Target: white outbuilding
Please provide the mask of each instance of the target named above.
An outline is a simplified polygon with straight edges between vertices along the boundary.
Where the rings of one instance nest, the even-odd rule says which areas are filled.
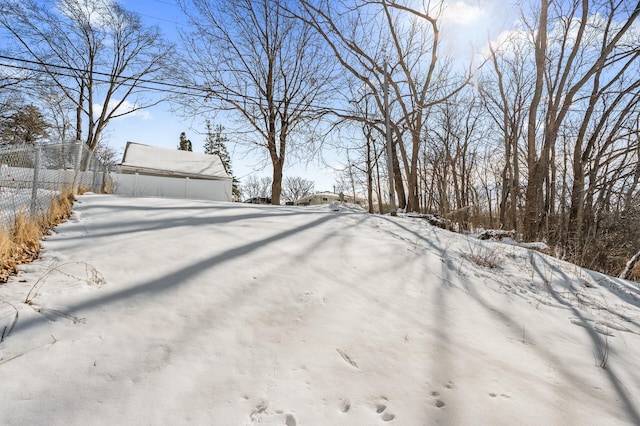
[[[177,198],[202,199],[220,201],[232,201],[232,177],[227,173],[219,156],[147,145],[131,142],[127,142],[122,161],[117,167],[117,174],[113,175],[114,188],[113,192],[120,195],[141,196],[155,196]]]

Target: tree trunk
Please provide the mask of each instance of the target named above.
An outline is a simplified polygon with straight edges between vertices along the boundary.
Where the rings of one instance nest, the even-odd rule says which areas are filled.
[[[82,110],[84,103],[84,84],[81,84],[79,91],[79,99],[78,103],[76,107],[76,141],[82,141],[82,118],[83,110]]]
[[[373,199],[373,167],[372,160],[371,143],[372,145],[371,137],[371,133],[372,132],[368,131],[366,139],[366,163],[367,185],[367,189],[368,211],[370,214],[374,214]]]
[[[271,190],[271,195],[272,205],[280,205],[280,201],[282,188],[283,168],[283,161],[277,161],[273,163],[273,176]]]
[[[381,157],[377,156],[375,161],[376,177],[377,186],[376,188],[377,192],[378,204],[379,213],[382,214],[384,213],[384,209],[382,195],[380,176],[379,167],[379,158]]]
[[[412,153],[409,170],[407,170],[407,186],[408,194],[406,206],[408,212],[419,212],[418,187],[417,173],[418,171],[418,161],[420,142],[420,135],[415,132],[412,132]]]
[[[397,152],[396,145],[394,142],[392,145],[392,154],[393,166],[394,182],[395,188],[398,204],[398,209],[406,209],[407,205],[406,197],[404,188],[402,175],[400,167]],[[402,143],[399,140],[398,143]]]
[[[529,242],[538,237],[544,200],[543,195],[543,185],[546,165],[541,154],[539,159],[536,145],[537,139],[538,110],[542,96],[546,64],[547,30],[549,0],[540,0],[541,8],[535,43],[535,64],[536,74],[534,94],[529,107],[529,113],[527,129],[527,164],[529,173],[525,196],[524,239]]]
[[[519,165],[518,142],[518,137],[514,134],[511,139],[513,144],[512,151],[513,157],[512,161],[513,173],[510,184],[511,200],[511,209],[510,216],[511,224],[510,228],[514,230],[518,230],[518,202],[520,198],[520,190],[519,186],[520,172]]]

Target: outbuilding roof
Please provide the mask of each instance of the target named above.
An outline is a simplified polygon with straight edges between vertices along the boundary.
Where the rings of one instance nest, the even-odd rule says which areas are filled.
[[[165,148],[131,142],[127,142],[123,157],[122,163],[117,166],[119,172],[128,174],[137,173],[151,175],[185,177],[216,180],[223,179],[233,179],[227,173],[219,156]]]

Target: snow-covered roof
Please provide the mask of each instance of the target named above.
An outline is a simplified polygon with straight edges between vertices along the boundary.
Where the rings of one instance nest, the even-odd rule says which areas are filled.
[[[122,163],[117,166],[120,173],[136,173],[154,175],[188,177],[200,179],[232,179],[227,173],[219,156],[146,145],[132,142],[127,142],[123,157]]]

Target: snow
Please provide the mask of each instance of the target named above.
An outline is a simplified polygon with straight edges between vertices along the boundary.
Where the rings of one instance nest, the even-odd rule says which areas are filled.
[[[511,238],[507,237],[499,240],[501,242],[507,244],[515,245],[526,248],[540,250],[538,251],[543,251],[549,249],[548,245],[543,242],[518,242]]]
[[[132,173],[139,172],[155,174],[161,174],[183,176],[189,176],[199,178],[207,178],[230,179],[219,156],[147,145],[127,141],[122,163],[118,166],[119,170]]]
[[[519,424],[618,425],[640,423],[640,374],[636,357],[640,350],[640,291],[629,282],[588,271],[519,246],[479,240],[438,229],[419,219],[370,215],[349,206],[283,207],[154,198],[83,195],[75,205],[73,217],[45,241],[41,257],[0,288],[0,424],[97,425],[128,424],[299,425],[424,425]]]

